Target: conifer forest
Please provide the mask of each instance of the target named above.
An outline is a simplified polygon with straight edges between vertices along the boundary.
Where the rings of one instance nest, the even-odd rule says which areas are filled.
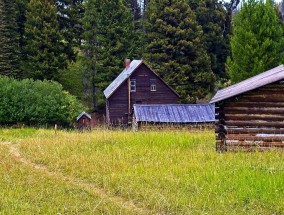
[[[142,59],[168,84],[179,94],[181,103],[193,103],[210,100],[216,90],[282,64],[284,60],[284,27],[282,17],[283,3],[270,0],[229,0],[225,1],[217,0],[0,0],[0,75],[19,80],[26,79],[54,81],[60,83],[62,87],[89,109],[99,111],[104,109],[105,99],[102,92],[124,68],[124,59]]]

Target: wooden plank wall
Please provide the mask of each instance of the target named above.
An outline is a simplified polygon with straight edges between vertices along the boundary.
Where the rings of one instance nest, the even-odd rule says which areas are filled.
[[[216,121],[215,125],[216,139],[216,149],[219,151],[252,151],[257,150],[261,151],[275,148],[284,147],[284,85],[281,81],[243,94],[221,102],[216,103]]]
[[[142,122],[135,122],[137,123],[133,125],[133,130],[149,131],[154,130],[198,130],[196,131],[200,130],[213,129],[214,127],[214,123],[207,122],[203,123],[160,123]]]
[[[130,92],[130,109],[132,110],[134,104],[178,104],[178,96],[165,84],[147,67],[143,64],[131,75],[130,79],[136,79],[136,92]],[[113,94],[107,101],[108,103],[107,109],[109,118],[109,123],[113,125],[128,125],[129,116],[128,91],[128,85],[126,80]],[[156,79],[157,91],[150,91],[150,79]]]

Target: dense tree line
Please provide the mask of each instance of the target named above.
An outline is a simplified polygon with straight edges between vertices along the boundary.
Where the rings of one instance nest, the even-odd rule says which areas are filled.
[[[266,2],[253,0],[247,0],[236,10],[241,0],[232,0],[226,3],[216,0],[113,0],[109,1],[89,0],[0,0],[0,74],[21,79],[30,78],[37,80],[50,80],[57,81],[62,84],[64,88],[76,96],[92,109],[99,110],[104,107],[104,98],[102,92],[123,69],[123,62],[125,58],[136,59],[143,59],[170,85],[181,95],[181,102],[196,102],[204,98],[209,99],[217,86],[231,79],[235,82],[274,66],[282,62],[282,48],[283,26],[280,13],[277,17],[276,7],[271,0]],[[260,57],[265,55],[266,59]]]
[[[284,39],[283,22],[281,22],[275,8],[274,2],[269,0],[265,2],[261,0],[260,1],[254,0],[245,1],[238,14],[236,14],[233,21],[234,33],[231,40],[232,56],[228,58],[227,66],[232,82],[235,83],[243,80],[284,63]]]

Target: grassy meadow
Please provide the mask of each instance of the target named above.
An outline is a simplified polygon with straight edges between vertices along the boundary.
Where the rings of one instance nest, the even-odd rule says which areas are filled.
[[[0,129],[0,214],[280,214],[284,213],[284,170],[283,153],[279,151],[244,153],[216,153],[215,148],[215,137],[213,131],[157,131],[141,132],[96,130],[91,132],[65,131],[58,131],[29,129]]]

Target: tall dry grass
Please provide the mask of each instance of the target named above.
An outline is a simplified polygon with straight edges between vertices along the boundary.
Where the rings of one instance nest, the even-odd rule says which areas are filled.
[[[76,178],[105,190],[108,195],[121,197],[126,200],[134,203],[138,207],[146,209],[145,214],[149,212],[170,214],[281,214],[284,210],[283,196],[284,192],[284,165],[282,152],[248,153],[227,153],[221,154],[215,152],[215,134],[211,131],[160,131],[140,132],[99,130],[85,133],[70,131],[59,131],[55,134],[53,130],[45,130],[22,129],[18,130],[0,130],[0,136],[5,140],[14,142],[19,148],[22,155],[37,164],[47,167],[49,171]],[[51,185],[62,187],[61,182],[54,181],[50,182],[47,176],[34,172],[30,178],[42,178],[44,183],[52,190]],[[103,206],[104,210],[111,214],[115,214],[120,210],[117,205],[113,207],[111,202]],[[62,199],[66,198],[67,193],[62,192]],[[26,175],[31,170],[26,169]],[[20,173],[16,171],[15,178]],[[19,186],[16,181],[15,187]],[[78,198],[75,194],[74,199]]]

